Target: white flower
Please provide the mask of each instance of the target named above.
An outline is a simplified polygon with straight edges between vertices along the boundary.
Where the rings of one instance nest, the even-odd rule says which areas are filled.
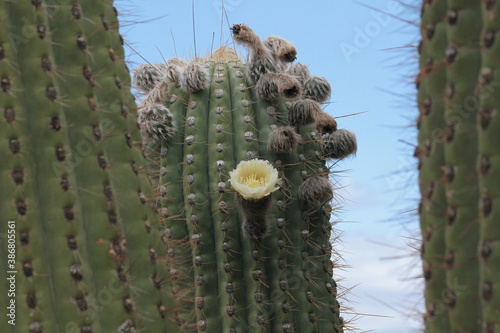
[[[253,159],[254,160],[240,162],[236,168],[229,172],[231,185],[244,199],[259,199],[267,196],[278,189],[276,185],[278,181],[278,172],[267,160]]]

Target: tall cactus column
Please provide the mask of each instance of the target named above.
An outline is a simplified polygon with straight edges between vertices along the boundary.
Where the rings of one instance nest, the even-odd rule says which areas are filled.
[[[500,52],[497,47],[496,34],[499,28],[498,21],[499,5],[497,1],[469,1],[449,0],[445,1],[424,1],[422,22],[423,40],[421,50],[421,64],[430,63],[432,71],[436,69],[436,62],[427,62],[428,52],[439,51],[440,58],[445,57],[441,67],[445,73],[446,87],[429,85],[430,76],[421,71],[419,90],[420,121],[419,144],[416,155],[420,158],[420,173],[421,189],[425,189],[423,182],[429,172],[438,175],[445,187],[446,199],[439,204],[446,210],[445,237],[439,239],[440,249],[445,248],[445,256],[440,259],[444,261],[446,277],[437,277],[429,253],[429,244],[435,240],[435,229],[429,225],[424,203],[422,206],[421,219],[423,242],[424,276],[426,280],[426,331],[487,332],[497,332],[499,325],[500,303],[497,290],[498,261],[495,253],[499,236],[495,222],[495,206],[500,188],[494,166],[498,153],[498,128],[496,124],[498,101],[496,74]],[[442,126],[445,119],[445,127],[435,129],[442,133],[445,165],[430,164],[425,142],[420,139],[427,136],[427,121],[433,113],[436,99],[445,103],[445,117],[432,122],[433,126]],[[434,277],[443,288],[441,299],[447,308],[446,315],[442,317],[443,311],[429,307],[437,293]],[[447,7],[447,17],[434,24],[429,24],[428,17],[437,6]],[[437,182],[430,187],[430,191],[422,190],[422,204],[430,199],[429,192],[436,196]],[[444,27],[443,43],[435,44],[432,48],[429,41],[438,37],[438,26]],[[428,116],[422,117],[422,111],[427,111]],[[436,326],[447,321],[446,326]],[[437,319],[441,315],[442,321]]]
[[[446,50],[447,70],[447,106],[446,110],[445,151],[446,166],[443,171],[447,183],[446,188],[448,203],[448,223],[446,229],[446,254],[445,261],[447,270],[446,277],[448,292],[447,302],[452,331],[479,331],[479,320],[481,309],[478,295],[479,281],[479,264],[476,252],[470,249],[477,249],[479,239],[478,206],[479,199],[477,169],[476,171],[478,149],[477,132],[477,118],[478,106],[476,94],[477,82],[481,61],[479,38],[482,27],[481,20],[481,0],[467,1],[449,0],[448,27],[448,46]]]
[[[417,122],[417,126],[419,130],[418,141],[418,146],[415,151],[415,155],[419,160],[419,182],[422,198],[419,209],[423,243],[422,247],[423,273],[426,283],[425,297],[426,301],[425,327],[427,332],[444,332],[449,330],[449,322],[446,306],[442,298],[443,292],[446,288],[445,278],[446,274],[445,261],[445,231],[447,208],[447,199],[445,195],[445,183],[442,177],[442,170],[445,166],[444,139],[445,117],[445,100],[443,94],[446,88],[447,73],[446,68],[445,50],[447,46],[447,19],[448,5],[446,0],[439,0],[430,2],[425,1],[422,10],[422,21],[421,25],[422,39],[419,49],[420,55],[420,71],[418,79],[418,105],[420,113]]]
[[[175,317],[175,322],[182,323],[196,315],[189,312],[192,310],[184,300],[193,296],[191,284],[184,281],[193,281],[193,263],[191,257],[191,238],[188,231],[188,224],[197,222],[186,218],[184,210],[183,184],[177,180],[184,177],[184,164],[186,163],[184,153],[184,132],[178,130],[172,140],[178,144],[168,145],[163,142],[152,142],[153,146],[145,153],[149,156],[154,156],[152,162],[158,164],[158,168],[150,169],[150,173],[158,179],[157,191],[158,204],[161,208],[159,214],[162,221],[162,239],[165,243],[167,252],[166,261],[172,280],[172,295],[176,300],[174,309]],[[187,104],[187,95],[182,89],[172,85],[164,94],[165,104],[172,113],[174,123],[179,124],[185,121]],[[185,163],[171,164],[166,158],[167,154],[172,158]],[[171,293],[167,288],[165,294]],[[153,106],[160,102],[154,101]],[[151,171],[157,169],[156,174]],[[166,307],[163,311],[168,311]]]
[[[17,55],[20,51],[17,45],[11,43],[8,37],[11,33],[8,27],[10,23],[8,18],[12,14],[4,1],[0,4],[1,22],[0,36],[1,40],[1,59],[0,64],[2,79],[1,105],[3,116],[0,123],[2,136],[1,153],[3,158],[1,178],[2,212],[5,219],[16,221],[16,228],[18,240],[16,244],[16,267],[9,266],[10,270],[16,270],[22,273],[15,276],[26,280],[22,287],[18,282],[16,292],[18,296],[16,304],[18,310],[16,314],[16,326],[7,325],[6,319],[1,322],[2,331],[14,332],[17,328],[25,331],[34,330],[40,330],[42,323],[47,330],[52,331],[57,330],[57,323],[54,319],[56,310],[51,301],[50,291],[54,285],[49,279],[45,278],[43,273],[50,270],[50,263],[49,256],[41,239],[45,238],[47,228],[42,224],[33,221],[43,221],[41,212],[37,207],[39,195],[32,161],[33,157],[43,155],[39,153],[34,156],[34,151],[30,141],[30,135],[39,134],[31,132],[34,125],[29,116],[27,108],[20,95],[26,89],[16,67],[12,65],[18,63]],[[47,140],[57,143],[53,133],[46,125],[47,132],[43,133]],[[58,163],[53,149],[44,159]],[[39,97],[41,101],[47,100],[42,90],[36,95],[31,95],[31,98]],[[48,169],[44,170],[46,175],[53,179],[53,172],[49,165]],[[6,249],[2,241],[1,256],[7,258]],[[7,226],[3,220],[1,226],[3,235],[7,233]],[[63,193],[53,194],[56,202],[62,197]],[[59,204],[60,212],[64,208]],[[44,321],[45,317],[53,320]],[[74,314],[78,311],[73,307]],[[43,313],[38,309],[43,309]]]
[[[212,126],[222,125],[231,132],[224,130],[224,138],[219,134],[219,139],[215,138],[216,150],[219,143],[224,145],[223,149],[231,151],[233,155],[223,158],[224,170],[219,170],[219,182],[222,181],[226,187],[224,191],[224,202],[227,207],[223,211],[227,216],[218,231],[224,242],[222,246],[224,252],[224,244],[228,244],[231,250],[226,253],[222,271],[226,272],[227,264],[231,265],[231,283],[239,294],[227,295],[231,300],[230,308],[223,309],[233,322],[238,320],[237,314],[231,315],[227,310],[241,311],[241,304],[237,296],[244,297],[248,306],[248,316],[238,325],[242,331],[250,329],[256,332],[264,332],[266,325],[265,311],[267,299],[269,300],[269,290],[265,283],[263,278],[269,278],[271,273],[265,266],[263,261],[266,256],[261,247],[254,243],[245,241],[246,236],[241,221],[243,217],[241,213],[231,214],[235,209],[234,193],[230,192],[231,184],[227,180],[227,172],[236,168],[239,161],[243,161],[257,157],[263,158],[264,151],[262,147],[266,138],[266,129],[259,131],[259,122],[263,120],[261,115],[257,114],[262,109],[253,104],[252,92],[248,85],[245,74],[245,65],[236,60],[227,64],[221,73],[214,75],[214,81],[216,104],[215,109],[211,109],[217,114],[217,106],[222,107],[225,112],[214,119]],[[234,272],[241,270],[242,275],[238,278]],[[219,159],[219,164],[215,161],[215,166],[221,167]],[[241,258],[237,256],[241,250]],[[227,225],[227,230],[221,227]],[[223,154],[222,150],[219,155]]]
[[[479,250],[480,266],[480,280],[479,291],[482,301],[482,331],[486,333],[492,333],[500,331],[500,284],[499,280],[500,272],[500,231],[498,222],[500,218],[500,175],[498,167],[500,160],[500,147],[499,143],[500,123],[500,117],[498,113],[500,106],[500,95],[497,91],[500,87],[500,66],[498,62],[500,55],[500,42],[498,33],[500,29],[500,2],[484,1],[482,5],[483,28],[481,36],[482,64],[479,80],[480,94],[480,111],[477,116],[479,144],[479,156],[478,166],[480,199],[479,204],[481,225]]]
[[[135,106],[128,88],[130,80],[123,63],[121,45],[109,41],[119,39],[116,29],[111,29],[107,23],[116,21],[112,3],[99,1],[22,1],[1,1],[1,46],[2,93],[1,104],[3,116],[0,124],[3,137],[2,148],[2,190],[2,209],[8,219],[17,221],[17,267],[18,271],[17,324],[14,331],[39,332],[131,332],[137,330],[165,330],[167,324],[158,308],[162,305],[161,282],[167,275],[158,265],[157,255],[163,257],[163,246],[159,246],[158,219],[149,207],[153,192],[147,181],[146,162],[139,151],[140,137],[133,113]],[[11,329],[3,320],[0,326],[3,332]]]
[[[252,48],[252,60],[247,63],[241,61],[233,50],[224,46],[206,59],[197,58],[187,63],[174,58],[163,64],[138,67],[135,72],[136,86],[147,93],[140,104],[139,122],[145,141],[143,145],[151,161],[151,177],[161,195],[157,203],[164,227],[163,240],[167,247],[167,265],[173,276],[172,296],[176,299],[176,320],[180,328],[208,332],[342,332],[343,326],[332,272],[328,200],[332,199],[332,187],[327,177],[326,159],[341,159],[356,151],[355,137],[350,131],[336,130],[336,120],[322,111],[320,104],[329,98],[330,86],[323,78],[310,76],[305,66],[298,64],[294,67],[287,64],[295,59],[296,51],[290,43],[278,37],[271,37],[262,42],[247,26],[235,25],[233,29],[236,40]]]

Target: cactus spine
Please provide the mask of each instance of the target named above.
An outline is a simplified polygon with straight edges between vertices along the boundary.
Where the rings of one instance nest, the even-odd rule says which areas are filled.
[[[495,92],[495,59],[499,54],[494,47],[499,9],[497,1],[423,1],[421,31],[419,89],[418,98],[420,113],[418,124],[419,130],[419,145],[415,153],[419,160],[420,176],[419,180],[422,196],[420,215],[423,242],[422,249],[424,276],[426,283],[426,313],[424,317],[427,332],[443,332],[447,331],[466,332],[495,332],[499,327],[499,293],[495,290],[494,265],[498,266],[494,253],[494,244],[500,240],[491,223],[494,212],[494,203],[499,187],[495,177],[493,162],[498,152],[498,132],[494,132],[497,101]]]
[[[298,66],[288,66],[297,53],[290,43],[274,35],[263,42],[245,25],[236,25],[232,28],[236,41],[249,47],[253,54],[249,63],[242,62],[230,48],[222,47],[207,59],[198,58],[186,63],[177,59],[168,60],[166,65],[139,66],[135,72],[135,85],[146,94],[139,106],[139,117],[144,139],[143,147],[150,160],[150,175],[156,185],[158,209],[161,213],[162,237],[167,249],[166,263],[172,277],[172,295],[177,301],[175,320],[182,329],[215,332],[342,332],[344,324],[340,316],[336,283],[332,280],[330,207],[327,203],[333,198],[332,186],[327,180],[329,172],[326,161],[333,149],[343,158],[355,152],[355,137],[347,130],[342,138],[348,138],[347,143],[341,142],[335,137],[336,121],[323,112],[317,101],[324,102],[330,95],[330,85],[322,78],[311,76]],[[244,161],[267,160],[279,173],[278,190],[259,199],[248,199],[238,191],[230,172]],[[299,94],[307,88],[309,99]]]

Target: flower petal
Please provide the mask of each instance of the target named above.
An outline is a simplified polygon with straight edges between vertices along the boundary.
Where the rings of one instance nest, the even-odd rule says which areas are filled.
[[[276,185],[278,181],[278,171],[266,160],[255,159],[247,161],[241,161],[234,170],[229,172],[231,185],[238,193],[246,199],[259,199],[267,196],[278,189]],[[255,186],[256,182],[256,181],[264,184],[261,186]],[[252,187],[245,183],[251,183]]]

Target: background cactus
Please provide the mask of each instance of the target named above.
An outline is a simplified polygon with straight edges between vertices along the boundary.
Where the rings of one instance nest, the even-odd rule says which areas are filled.
[[[118,30],[116,13],[111,1],[77,1],[71,0],[21,1],[0,1],[0,75],[2,80],[0,133],[2,137],[0,185],[2,218],[1,233],[6,235],[7,219],[17,222],[17,258],[16,326],[11,326],[4,317],[0,323],[1,332],[109,332],[166,331],[170,322],[162,320],[163,306],[171,308],[167,294],[161,292],[165,269],[156,258],[165,255],[159,239],[158,220],[155,212],[149,208],[152,190],[147,179],[145,161],[140,151],[140,137],[135,118],[136,107],[130,89],[130,77],[123,60],[123,50]],[[6,268],[7,249],[2,241],[1,256]],[[2,290],[7,287],[6,280],[2,277]],[[2,307],[7,298],[2,294]]]
[[[350,138],[349,142],[336,148],[336,121],[322,111],[317,101],[324,102],[329,96],[330,86],[324,79],[310,76],[305,65],[287,66],[295,57],[296,51],[289,42],[274,36],[262,42],[251,29],[243,25],[235,25],[232,30],[236,41],[248,46],[252,53],[249,63],[242,62],[230,48],[224,47],[206,59],[195,58],[186,64],[178,61],[168,61],[165,70],[156,65],[138,67],[135,72],[136,86],[147,94],[139,105],[139,117],[145,136],[144,149],[151,162],[151,177],[157,188],[157,204],[162,216],[163,240],[167,248],[166,262],[173,279],[172,296],[177,299],[176,321],[182,329],[212,332],[341,332],[344,325],[339,313],[336,283],[332,280],[330,206],[333,189],[327,179],[330,172],[325,159],[333,157],[329,152],[338,150],[337,158],[350,155],[356,151],[355,137],[349,132],[339,138]],[[269,161],[279,171],[279,190],[272,194],[269,212],[268,204],[255,201],[242,202],[228,182],[229,174],[240,162],[255,158]],[[147,129],[150,122],[172,113],[172,121],[157,123],[175,135],[159,137]],[[256,214],[269,225],[248,228],[248,214]],[[156,70],[153,87],[146,82]],[[300,99],[300,91],[308,89],[309,95]],[[316,128],[316,119],[322,119],[323,126]],[[331,139],[323,141],[322,134]]]
[[[177,331],[179,326],[209,330],[213,319],[222,327],[251,324],[250,329],[295,330],[333,329],[340,323],[336,313],[326,315],[320,305],[327,299],[336,304],[333,296],[321,294],[336,284],[319,288],[313,272],[326,280],[330,274],[314,271],[328,256],[309,256],[326,237],[321,227],[327,220],[307,211],[329,199],[330,187],[317,169],[322,163],[306,153],[317,150],[322,157],[340,158],[356,149],[352,132],[336,130],[336,123],[309,100],[323,101],[330,93],[326,84],[302,68],[287,67],[295,54],[278,55],[280,48],[291,47],[278,39],[270,39],[260,48],[274,64],[265,82],[256,77],[246,85],[249,105],[230,104],[246,98],[241,95],[224,100],[228,91],[239,94],[229,75],[238,76],[229,57],[184,64],[177,60],[146,69],[142,77],[143,87],[155,91],[141,107],[142,134],[151,139],[143,144],[151,159],[149,178],[156,182],[154,193],[148,184],[134,116],[135,106],[128,91],[128,73],[124,70],[115,14],[108,1],[0,1],[0,50],[2,133],[1,209],[7,218],[18,221],[18,267],[22,278],[17,295],[17,328],[2,323],[2,330],[38,332],[50,331]],[[498,8],[497,1],[428,1],[423,6],[419,105],[421,110],[419,146],[416,154],[421,160],[421,173],[424,274],[427,280],[427,302],[426,325],[428,331],[497,331],[499,314],[496,204],[499,186],[494,166],[498,156],[498,125],[496,87]],[[227,182],[226,150],[230,150],[227,164],[235,168],[237,162],[251,157],[250,149],[254,149],[254,156],[270,160],[293,185],[283,183],[279,192],[274,193],[268,228],[255,242],[230,225],[243,224]],[[209,112],[214,98],[242,110],[243,119],[232,111],[230,123],[207,118],[202,127],[195,125],[201,113],[192,102],[203,103]],[[204,161],[210,168],[198,174],[199,169],[183,165],[169,166],[172,155],[181,160]],[[227,217],[217,229],[197,230],[200,219]],[[278,89],[290,77],[282,74],[294,75],[301,88]],[[214,159],[209,142],[232,142],[232,146],[214,145],[224,159]],[[298,289],[288,288],[288,282],[302,273]],[[217,283],[197,278],[217,272]],[[162,224],[147,206],[153,200]],[[323,187],[320,192],[306,191],[310,183]],[[247,83],[244,63],[240,63],[243,84]],[[222,300],[215,289],[233,295]],[[270,309],[285,309],[289,308],[269,318]],[[272,121],[259,124],[274,109]],[[304,205],[299,207],[288,197],[299,198]],[[304,228],[298,233],[291,232],[300,222]],[[273,269],[281,263],[289,265],[277,272]],[[320,138],[310,136],[311,131],[325,134]],[[295,98],[283,104],[290,91]],[[245,261],[251,263],[251,269],[243,271]],[[194,191],[178,197],[188,187]],[[172,209],[185,217],[179,221]],[[207,248],[206,235],[214,242]],[[247,123],[246,112],[254,112]],[[297,139],[282,142],[283,136]],[[183,143],[179,151],[174,142]],[[168,209],[177,200],[178,206]]]
[[[419,145],[415,153],[419,160],[421,194],[420,217],[423,238],[422,251],[424,274],[426,282],[426,313],[424,317],[427,332],[496,332],[500,327],[500,311],[497,279],[499,263],[495,255],[495,248],[500,238],[491,222],[495,215],[495,202],[499,188],[493,161],[499,157],[498,133],[495,128],[498,93],[494,91],[498,85],[495,71],[499,54],[495,48],[500,8],[497,1],[424,1],[422,7],[422,41],[420,47],[420,72],[417,82],[419,89],[418,99],[420,112],[418,123],[419,131]]]

